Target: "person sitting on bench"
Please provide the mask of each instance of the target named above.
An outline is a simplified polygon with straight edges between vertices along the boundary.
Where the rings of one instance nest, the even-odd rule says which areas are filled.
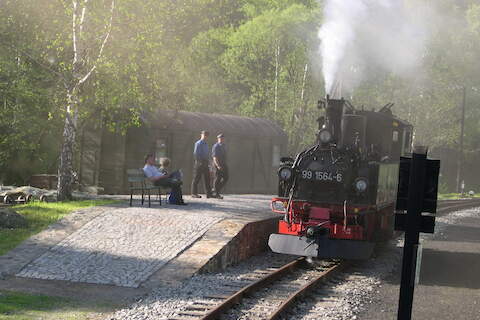
[[[187,204],[183,201],[183,197],[181,188],[182,182],[179,178],[180,172],[176,171],[169,175],[164,167],[162,171],[155,167],[155,158],[153,154],[148,154],[145,158],[145,165],[143,170],[147,178],[156,186],[168,187],[171,188],[171,191],[169,199],[169,203],[174,204],[181,205],[185,205]],[[168,165],[170,161],[168,159]]]
[[[163,174],[166,175],[168,174],[168,168],[170,164],[170,159],[168,158],[160,158],[160,166],[158,170]],[[180,181],[183,185],[182,178],[182,173],[178,170],[176,170],[170,174],[170,176],[172,179]]]

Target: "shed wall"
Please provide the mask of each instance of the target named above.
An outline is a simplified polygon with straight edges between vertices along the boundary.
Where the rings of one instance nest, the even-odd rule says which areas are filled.
[[[101,138],[102,129],[98,127],[90,127],[82,131],[80,142],[79,167],[78,169],[79,179],[83,184],[91,186],[98,185],[100,165],[101,149]]]
[[[150,123],[128,129],[126,135],[110,132],[105,129],[86,132],[85,137],[89,137],[89,142],[84,139],[81,146],[80,165],[82,173],[80,182],[85,185],[97,185],[103,187],[106,194],[129,193],[126,173],[126,169],[144,167],[144,156],[148,153],[156,153],[157,141],[165,141],[165,155],[171,159],[171,170],[181,169],[184,175],[184,181],[183,190],[185,194],[190,194],[190,187],[193,176],[193,145],[199,138],[199,132],[186,127],[182,128],[178,126],[171,128]],[[211,136],[208,140],[210,150],[216,141],[216,135],[222,131],[226,136],[227,155],[230,177],[229,181],[225,189],[225,193],[275,193],[277,188],[277,167],[273,162],[273,146],[277,144],[281,155],[285,154],[287,146],[287,140],[285,135],[268,137],[260,135],[256,138],[251,130],[247,137],[243,131],[239,134],[225,131],[227,125],[222,123],[222,130],[208,127],[204,128],[211,132]],[[203,180],[199,185],[199,191],[204,191]],[[257,119],[248,119],[250,124]]]
[[[125,136],[119,133],[113,133],[107,130],[103,130],[102,137],[99,176],[99,185],[104,188],[104,192],[108,194],[118,194],[124,192],[124,179],[126,167],[125,166],[125,157],[126,141]]]

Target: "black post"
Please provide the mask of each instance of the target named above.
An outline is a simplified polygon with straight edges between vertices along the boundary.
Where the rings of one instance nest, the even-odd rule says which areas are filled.
[[[413,152],[410,170],[408,192],[408,199],[406,220],[405,229],[405,240],[403,256],[402,272],[398,313],[397,320],[410,320],[412,308],[415,280],[416,264],[417,251],[419,240],[419,235],[422,218],[422,212],[425,186],[427,160],[426,153],[426,148],[417,148]]]
[[[462,106],[461,118],[460,123],[460,139],[459,137],[460,145],[460,151],[457,157],[457,168],[456,189],[457,193],[461,193],[461,182],[463,179],[463,171],[464,145],[464,129],[465,115],[466,93],[466,88],[464,85],[463,89]]]

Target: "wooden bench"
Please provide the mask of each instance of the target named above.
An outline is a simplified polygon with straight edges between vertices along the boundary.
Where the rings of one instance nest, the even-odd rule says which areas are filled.
[[[155,186],[145,175],[142,169],[127,169],[127,177],[129,185],[130,193],[130,206],[132,206],[133,199],[133,195],[135,191],[141,191],[141,197],[142,195],[141,202],[143,206],[146,194],[148,197],[148,206],[151,207],[151,195],[152,195],[151,191],[157,191],[154,193],[158,195],[158,199],[160,206],[162,205],[161,190],[162,186]]]

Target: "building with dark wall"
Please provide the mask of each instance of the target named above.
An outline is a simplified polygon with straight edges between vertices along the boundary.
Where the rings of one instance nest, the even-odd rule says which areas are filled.
[[[277,186],[277,172],[280,156],[287,153],[287,136],[281,128],[270,120],[237,116],[178,111],[163,111],[156,113],[149,113],[142,116],[142,126],[129,128],[125,134],[111,132],[104,128],[95,128],[91,127],[84,129],[80,136],[78,162],[79,183],[84,186],[97,186],[104,189],[104,193],[111,194],[129,193],[125,170],[143,167],[144,157],[146,153],[154,153],[157,161],[163,156],[171,159],[171,170],[181,169],[184,175],[184,192],[189,194],[193,168],[193,144],[199,137],[201,130],[207,130],[211,133],[208,141],[210,148],[216,141],[216,135],[221,132],[226,135],[227,154],[230,176],[225,193],[275,193]],[[198,186],[203,189],[203,183]]]

